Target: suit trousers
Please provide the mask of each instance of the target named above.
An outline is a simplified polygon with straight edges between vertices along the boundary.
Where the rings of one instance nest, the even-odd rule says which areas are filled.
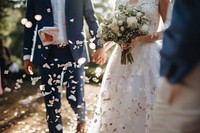
[[[152,128],[152,133],[200,133],[200,125],[199,127],[200,121],[200,65],[198,65],[183,81],[182,83],[172,85],[165,79],[167,78],[162,78],[160,84],[159,91],[155,107]]]
[[[50,133],[62,133],[62,127],[61,106],[61,98],[62,88],[61,84],[62,78],[61,80],[62,74],[60,73],[63,73],[63,84],[66,88],[66,97],[73,110],[77,116],[77,120],[79,124],[85,120],[85,111],[84,90],[84,82],[83,80],[84,66],[79,66],[74,60],[71,53],[69,46],[67,46],[63,48],[59,48],[56,46],[52,46],[48,56],[45,63],[39,67],[41,78],[41,84],[40,89],[41,89],[44,96],[44,98],[46,109],[47,121]]]

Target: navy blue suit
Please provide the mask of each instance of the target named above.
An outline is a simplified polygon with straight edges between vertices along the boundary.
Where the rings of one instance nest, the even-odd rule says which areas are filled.
[[[174,7],[172,14],[172,18],[170,27],[165,31],[164,36],[163,43],[163,47],[161,51],[161,76],[165,76],[170,82],[171,83],[175,83],[182,82],[183,78],[189,74],[194,68],[196,65],[200,63],[200,14],[199,16],[200,8],[200,0],[191,0],[193,1],[185,0],[175,0]]]
[[[83,41],[85,40],[83,21],[83,18],[85,18],[89,28],[92,38],[96,36],[98,27],[97,22],[97,20],[94,14],[94,12],[92,4],[90,0],[66,0],[65,10],[66,10],[65,14],[66,14],[67,36],[68,40],[70,40],[73,44],[74,45],[70,45],[70,50],[71,49],[74,60],[77,61],[80,57],[84,57],[87,58],[87,54],[85,44],[81,47],[78,49],[73,49],[76,44],[76,40]],[[30,28],[26,28],[25,26],[24,37],[24,49],[23,51],[24,55],[29,55],[31,54],[31,50],[33,46],[33,42],[32,37],[33,39],[34,31],[37,24],[38,26],[38,30],[44,27],[45,26],[54,26],[53,16],[51,3],[50,0],[29,0],[27,1],[27,5],[26,18],[30,21],[31,21],[33,26]],[[40,64],[44,63],[46,58],[47,58],[49,51],[50,48],[51,50],[51,46],[48,46],[44,47],[37,33],[36,42],[36,43],[33,61],[36,64]],[[36,21],[34,17],[39,14],[43,17],[40,21]],[[97,44],[98,39],[97,38],[93,41],[96,44],[96,48],[102,47]],[[41,48],[38,48],[38,44],[39,45],[43,46]],[[74,22],[69,21],[74,18]]]
[[[98,40],[96,37],[98,26],[92,4],[90,0],[66,0],[65,11],[66,16],[67,38],[69,40],[69,44],[63,48],[58,48],[52,45],[47,46],[43,46],[43,45],[37,33],[35,48],[34,53],[33,63],[39,65],[39,68],[41,76],[41,83],[42,85],[41,90],[43,91],[47,112],[47,116],[50,133],[59,133],[63,131],[57,128],[62,124],[61,115],[59,111],[61,106],[60,98],[61,96],[61,90],[59,89],[60,83],[61,72],[64,71],[64,82],[66,85],[66,96],[72,108],[77,115],[78,113],[78,122],[80,123],[85,120],[85,111],[84,90],[83,73],[84,71],[83,66],[78,66],[77,62],[79,58],[87,58],[87,54],[85,44],[85,39],[83,23],[84,17],[88,25],[91,36],[93,38],[95,37],[94,43],[96,44],[96,48],[102,47],[97,44]],[[37,31],[45,26],[54,26],[54,22],[53,17],[51,1],[49,0],[27,0],[27,5],[26,16],[27,20],[32,23],[32,27],[30,28],[25,27],[24,36],[24,55],[31,55],[31,50],[33,46],[33,41],[34,31],[37,25]],[[77,40],[84,41],[84,44],[79,48],[74,49],[74,46],[80,44],[76,44]],[[39,21],[34,20],[35,15],[41,15],[42,19]],[[63,66],[61,65],[66,63],[67,69],[63,71]],[[73,18],[73,22],[69,21]]]

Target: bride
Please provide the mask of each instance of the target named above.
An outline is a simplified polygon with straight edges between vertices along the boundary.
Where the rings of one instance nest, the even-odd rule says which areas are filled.
[[[150,21],[149,35],[137,37],[131,42],[134,47],[131,51],[134,59],[134,63],[125,65],[120,64],[121,51],[121,47],[117,46],[113,52],[109,60],[103,80],[101,89],[100,98],[97,105],[97,111],[91,124],[89,128],[89,133],[113,133],[111,132],[120,133],[148,133],[151,131],[151,127],[152,115],[153,107],[156,95],[157,83],[159,76],[159,68],[160,60],[159,53],[160,47],[156,41],[158,40],[161,33],[157,32],[159,21],[161,16],[163,22],[166,22],[166,17],[169,0],[116,0],[116,7],[122,4],[124,5],[133,6],[139,10],[142,10]],[[110,48],[113,42],[108,42],[105,46],[106,50]]]

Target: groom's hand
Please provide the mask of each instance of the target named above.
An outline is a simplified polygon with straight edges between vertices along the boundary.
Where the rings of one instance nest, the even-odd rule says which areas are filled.
[[[33,75],[32,66],[32,62],[28,59],[26,60],[24,60],[24,69],[26,73],[26,74],[31,75]]]
[[[104,48],[101,48],[97,49],[95,53],[93,53],[92,57],[92,61],[96,63],[97,64],[101,65],[105,63],[107,59],[107,55],[105,49]]]

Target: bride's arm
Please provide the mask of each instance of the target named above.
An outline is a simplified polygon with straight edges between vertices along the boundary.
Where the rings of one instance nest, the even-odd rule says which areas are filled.
[[[159,0],[159,12],[161,16],[163,22],[165,23],[167,18],[167,14],[170,1],[168,0]]]
[[[153,42],[162,38],[161,36],[163,32],[164,31],[159,31],[161,32],[157,32],[153,34],[149,35],[140,36],[135,38],[132,42],[133,45],[140,43],[146,43]],[[171,1],[167,0],[159,0],[159,12],[162,19],[163,23],[165,23],[167,18],[167,14],[169,3]]]

